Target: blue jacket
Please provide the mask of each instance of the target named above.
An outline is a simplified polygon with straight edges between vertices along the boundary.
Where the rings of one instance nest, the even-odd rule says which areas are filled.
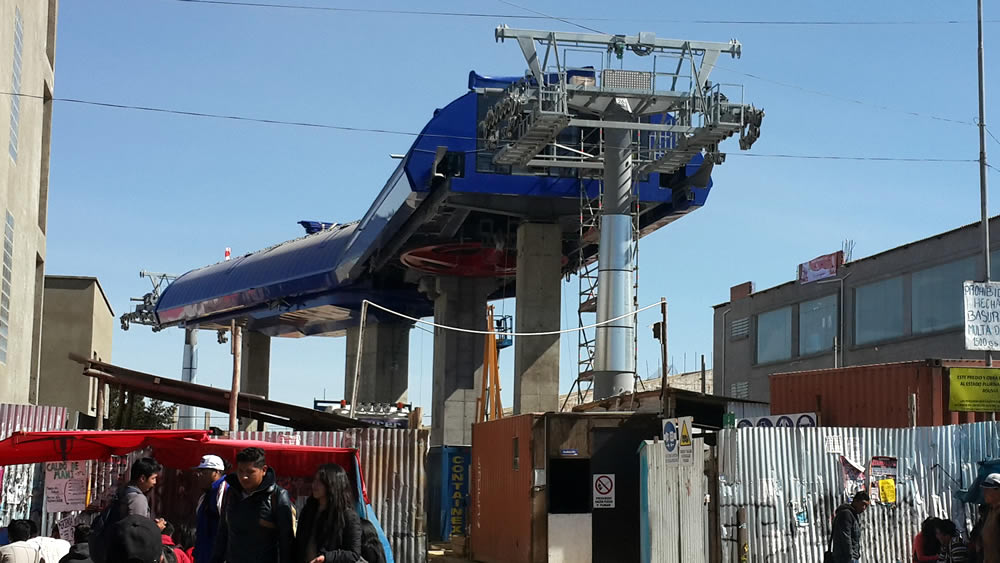
[[[196,540],[193,552],[194,560],[199,563],[207,563],[211,558],[219,527],[220,517],[220,510],[225,491],[229,487],[223,474],[199,500],[196,515],[197,519]]]

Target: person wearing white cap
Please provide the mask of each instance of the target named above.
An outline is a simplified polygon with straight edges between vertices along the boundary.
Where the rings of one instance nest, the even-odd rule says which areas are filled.
[[[970,535],[968,547],[971,560],[981,563],[1000,563],[1000,473],[992,473],[983,478],[979,485],[983,493],[985,504],[980,506],[980,513],[979,518]]]
[[[207,563],[211,558],[219,525],[220,513],[225,492],[228,486],[225,480],[225,464],[221,457],[209,454],[202,457],[201,462],[197,467],[193,468],[197,484],[205,492],[199,500],[196,512],[196,519],[197,525],[195,546],[193,552],[193,558],[196,563]]]

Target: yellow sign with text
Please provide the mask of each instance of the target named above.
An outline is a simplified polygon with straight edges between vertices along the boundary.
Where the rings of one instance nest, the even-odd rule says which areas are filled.
[[[895,481],[892,479],[883,479],[878,482],[881,503],[892,504],[896,503],[896,490]]]
[[[1000,369],[992,368],[950,368],[949,403],[949,410],[963,412],[1000,412]]]

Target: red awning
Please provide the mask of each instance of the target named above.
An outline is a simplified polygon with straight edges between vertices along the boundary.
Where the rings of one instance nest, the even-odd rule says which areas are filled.
[[[17,432],[0,442],[0,466],[55,461],[108,460],[113,455],[122,456],[147,447],[153,448],[155,458],[166,467],[183,470],[196,466],[204,454],[220,455],[233,468],[237,452],[249,447],[257,447],[265,450],[267,463],[280,477],[311,477],[321,464],[335,463],[347,469],[357,468],[360,473],[360,462],[357,449],[299,445],[245,440],[209,439],[207,430],[116,430],[112,431],[79,431]],[[363,498],[368,498],[363,476],[360,480]]]
[[[204,430],[163,430],[157,431],[124,430],[120,431],[62,431],[40,432],[16,432],[0,443],[0,464],[9,465],[58,461],[107,460],[113,455],[123,456],[133,451],[166,443],[182,444],[188,447],[208,441],[208,432]]]

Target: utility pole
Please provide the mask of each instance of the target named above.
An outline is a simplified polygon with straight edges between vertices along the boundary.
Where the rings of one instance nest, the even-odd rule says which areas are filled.
[[[978,0],[977,4],[978,10],[978,69],[979,91],[979,132],[980,154],[979,159],[980,177],[981,225],[983,244],[984,281],[988,283],[991,277],[990,272],[991,265],[988,206],[987,171],[985,106],[984,53],[983,26],[983,0]],[[985,362],[987,367],[992,367],[992,353],[988,349],[985,353]]]
[[[238,420],[237,416],[238,404],[238,396],[240,392],[241,362],[241,351],[242,346],[241,337],[241,328],[235,319],[231,324],[231,340],[233,360],[233,375],[230,393],[229,412],[229,428],[230,438],[234,438],[238,430]]]

